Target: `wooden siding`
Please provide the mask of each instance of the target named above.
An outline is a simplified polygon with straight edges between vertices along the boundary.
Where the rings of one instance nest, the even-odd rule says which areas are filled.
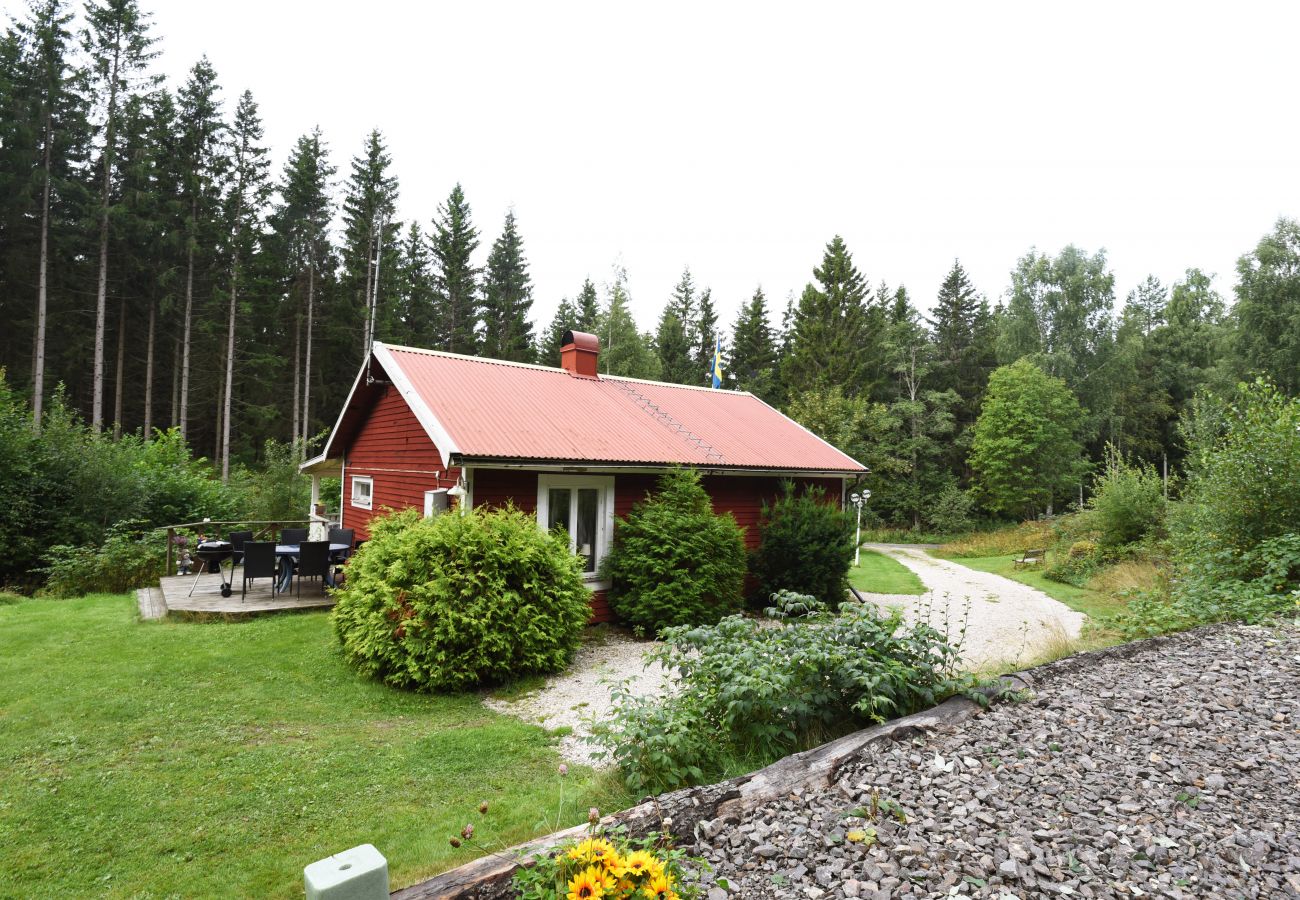
[[[440,454],[402,396],[389,385],[373,408],[347,451],[343,494],[342,519],[343,527],[356,529],[357,540],[369,539],[369,522],[385,509],[423,508],[425,492],[439,488],[451,488],[460,474],[457,469],[445,470]],[[351,505],[353,475],[373,478],[372,509],[368,510]]]

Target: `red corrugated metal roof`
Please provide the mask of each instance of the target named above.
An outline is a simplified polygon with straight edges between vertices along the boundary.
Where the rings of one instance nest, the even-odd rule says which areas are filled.
[[[563,369],[519,364],[390,345],[376,345],[376,360],[398,370],[388,375],[407,395],[416,412],[437,443],[449,443],[451,451],[466,459],[505,459],[662,464],[858,473],[866,468],[750,394],[602,376],[597,380],[574,377]]]

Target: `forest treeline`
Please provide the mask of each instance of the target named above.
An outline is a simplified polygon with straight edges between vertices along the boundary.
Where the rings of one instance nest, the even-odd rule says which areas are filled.
[[[342,168],[319,129],[298,137],[282,170],[273,173],[254,94],[227,95],[211,63],[201,58],[174,88],[154,73],[158,36],[135,0],[95,0],[79,11],[64,0],[35,0],[0,39],[0,362],[12,387],[27,394],[37,424],[56,391],[98,431],[146,434],[173,427],[224,475],[234,463],[255,461],[268,439],[309,438],[333,422],[371,338],[461,353],[554,365],[561,332],[570,327],[600,334],[603,372],[704,385],[717,338],[723,341],[727,386],[752,391],[871,466],[875,513],[890,521],[921,525],[975,503],[994,514],[1030,513],[1071,498],[1105,447],[1177,471],[1184,450],[1177,422],[1198,392],[1262,373],[1291,395],[1300,390],[1300,224],[1284,218],[1239,260],[1231,303],[1198,268],[1168,286],[1151,277],[1129,291],[1121,304],[1103,251],[1029,252],[1013,264],[1008,287],[991,303],[955,261],[926,315],[904,288],[870,282],[841,238],[831,239],[802,292],[776,304],[757,288],[732,322],[720,322],[712,293],[684,270],[651,331],[637,330],[625,275],[574,286],[550,323],[535,323],[524,239],[513,211],[485,236],[459,184],[427,219],[398,221],[399,186],[381,131],[376,129]],[[1059,442],[1036,448],[1054,461],[1033,475],[1040,490],[999,498],[990,464],[1014,450],[976,435],[993,371],[1020,361],[1032,363],[994,380],[1002,426],[1055,409],[1067,419]],[[1018,401],[1036,395],[1047,407]]]

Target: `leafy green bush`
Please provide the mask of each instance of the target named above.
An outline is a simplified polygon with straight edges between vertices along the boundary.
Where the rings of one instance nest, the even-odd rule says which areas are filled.
[[[617,615],[626,622],[653,632],[667,626],[712,623],[741,607],[746,558],[743,532],[731,514],[714,515],[709,497],[694,470],[677,469],[663,474],[656,493],[635,505],[626,519],[618,521],[612,548],[605,561],[604,572],[611,580],[609,603]]]
[[[287,442],[269,439],[264,443],[261,466],[254,468],[241,466],[232,475],[230,488],[239,495],[240,515],[251,521],[282,521],[302,518],[310,503],[310,483],[299,471],[299,465],[305,457],[305,447],[301,439]],[[331,491],[323,485],[321,497],[337,497],[337,490]]]
[[[968,492],[962,490],[955,484],[949,484],[938,493],[930,504],[925,517],[931,528],[943,534],[960,534],[971,530],[974,524],[973,514],[974,508],[974,500]]]
[[[852,515],[828,500],[820,487],[809,487],[798,493],[791,482],[784,482],[781,494],[773,504],[764,506],[760,527],[760,545],[751,557],[750,569],[756,583],[755,598],[765,598],[782,589],[811,595],[836,610],[848,592],[848,574],[854,554],[854,524]]]
[[[337,592],[332,624],[347,659],[362,672],[396,686],[430,690],[459,690],[525,675],[556,672],[570,661],[590,612],[590,594],[582,580],[580,562],[562,541],[538,528],[534,517],[511,508],[423,518],[413,509],[372,520],[370,537],[349,562],[347,587]]]
[[[773,619],[812,618],[824,615],[828,610],[826,605],[816,598],[810,595],[785,590],[773,593],[770,599],[773,605],[763,610],[766,616]]]
[[[57,545],[50,548],[46,557],[47,565],[43,570],[48,578],[40,594],[53,597],[70,597],[93,593],[121,593],[156,582],[162,570],[165,556],[165,539],[160,533],[141,530],[141,522],[121,522],[110,528],[102,546]]]
[[[1054,550],[1051,555],[1051,563],[1044,569],[1044,576],[1050,580],[1082,587],[1095,572],[1106,562],[1106,558],[1098,544],[1089,540],[1078,540],[1069,544],[1066,551]]]
[[[679,675],[679,690],[653,700],[626,685],[614,691],[615,705],[609,722],[597,727],[594,740],[608,748],[634,792],[657,792],[717,775],[729,759],[769,760],[867,722],[877,722],[925,708],[952,694],[971,691],[976,685],[972,677],[958,674],[958,650],[927,624],[903,626],[898,612],[883,616],[867,605],[846,603],[838,616],[820,622],[796,621],[777,627],[735,615],[714,626],[665,630],[665,646],[651,657]]]
[[[1108,445],[1104,470],[1094,479],[1094,494],[1089,502],[1091,524],[1097,529],[1100,546],[1109,549],[1116,549],[1138,541],[1157,532],[1163,526],[1166,505],[1162,478],[1152,466],[1127,462],[1114,447]]]

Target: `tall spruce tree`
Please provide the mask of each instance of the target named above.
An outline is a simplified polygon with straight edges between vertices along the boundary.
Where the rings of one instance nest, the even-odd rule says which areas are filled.
[[[333,267],[328,231],[333,215],[331,180],[337,172],[328,160],[328,150],[317,127],[310,133],[299,137],[282,172],[279,188],[280,200],[269,221],[286,293],[293,340],[292,379],[294,393],[288,437],[307,439],[311,433],[311,394],[313,379],[313,340],[315,330],[318,286]]]
[[[63,0],[41,0],[30,5],[28,19],[15,27],[15,41],[26,45],[26,53],[16,52],[12,64],[4,67],[10,77],[0,76],[0,94],[4,94],[4,116],[15,117],[0,133],[0,146],[7,140],[21,144],[25,139],[19,128],[24,120],[34,127],[39,149],[39,250],[36,282],[37,292],[33,339],[32,398],[34,427],[39,430],[43,413],[49,297],[52,223],[59,218],[64,225],[69,219],[67,207],[75,194],[76,168],[84,149],[86,109],[72,55],[70,24],[73,15]],[[19,180],[12,177],[22,170],[17,165],[9,179],[0,174],[0,184]],[[0,225],[0,238],[6,234]],[[14,158],[5,154],[6,163]]]
[[[243,269],[258,246],[265,208],[270,196],[268,149],[263,144],[264,132],[257,106],[250,91],[246,91],[240,96],[230,134],[229,148],[232,165],[230,188],[226,198],[226,216],[229,245],[228,317],[221,446],[221,472],[223,483],[229,479],[232,405],[236,350],[236,321]]]
[[[494,243],[489,254],[483,284],[482,306],[484,323],[483,355],[492,358],[523,362],[534,362],[532,326],[528,316],[532,305],[531,283],[521,237],[518,231],[515,215],[512,209],[507,213],[502,233]]]
[[[601,344],[600,365],[604,374],[656,380],[660,375],[659,361],[653,350],[650,336],[639,332],[630,309],[630,299],[626,285],[626,272],[619,268],[608,288],[607,300],[598,325]]]
[[[661,314],[655,338],[655,347],[659,360],[662,380],[682,384],[698,384],[694,335],[696,308],[695,291],[690,270],[686,268]]]
[[[990,374],[997,365],[994,343],[996,336],[995,324],[986,300],[979,295],[960,262],[955,260],[939,290],[929,322],[932,330],[933,358],[930,385],[935,391],[954,391],[959,399],[953,408],[955,439],[950,445],[949,462],[953,471],[965,480],[968,476],[964,464],[971,436],[969,430],[978,418],[981,400]]]
[[[389,173],[392,163],[380,131],[376,128],[368,134],[361,153],[353,159],[343,205],[344,240],[343,247],[343,289],[350,302],[348,319],[359,328],[361,353],[366,353],[387,324],[392,305],[386,298],[392,296],[393,269],[397,260],[396,237],[400,229],[395,217],[398,188],[397,179]],[[344,331],[350,330],[344,322]]]
[[[1237,301],[1234,311],[1238,326],[1234,348],[1238,370],[1245,374],[1261,374],[1271,378],[1279,388],[1291,395],[1300,394],[1300,220],[1280,218],[1272,231],[1263,237],[1252,251],[1238,259]]]
[[[578,317],[577,306],[569,298],[562,298],[548,327],[542,330],[538,336],[534,354],[537,364],[552,366],[559,360],[558,352],[565,333],[570,330],[581,330],[576,324]]]
[[[91,424],[97,432],[103,425],[104,365],[106,310],[108,279],[110,214],[113,184],[118,164],[116,135],[123,107],[134,91],[139,89],[140,74],[157,54],[150,49],[155,39],[148,34],[150,15],[141,11],[136,0],[102,0],[89,3],[86,10],[87,26],[84,39],[85,48],[90,57],[96,103],[102,110],[101,172],[99,194],[99,235],[92,413]],[[156,84],[157,78],[147,80]]]
[[[870,366],[877,363],[872,354],[880,338],[869,329],[867,304],[871,294],[865,280],[855,265],[843,239],[837,235],[826,246],[821,265],[814,269],[816,285],[809,283],[798,300],[788,332],[789,349],[783,361],[783,374],[792,396],[802,391],[840,386],[845,396],[869,395],[872,387],[869,381]]]
[[[438,323],[436,317],[436,304],[432,276],[432,256],[427,237],[418,222],[412,222],[401,245],[401,255],[397,272],[401,328],[395,337],[412,346],[421,347],[432,347],[438,341]]]
[[[718,323],[718,317],[711,298],[711,289],[705,288],[700,295],[698,309],[691,330],[695,346],[693,363],[695,370],[689,383],[710,385],[712,376],[715,352],[718,342],[722,338]]]
[[[779,402],[778,351],[769,322],[765,295],[759,286],[746,305],[741,308],[734,327],[730,351],[730,373],[739,389],[749,391],[770,403]]]
[[[601,316],[599,300],[596,288],[589,277],[586,278],[575,302],[577,317],[573,327],[577,330],[589,333],[594,333],[598,330]]]
[[[220,195],[220,183],[227,165],[221,150],[222,125],[216,73],[205,55],[191,70],[188,80],[179,93],[177,124],[180,132],[178,151],[183,183],[182,195],[186,210],[184,225],[185,239],[185,283],[179,367],[178,423],[183,440],[189,438],[189,403],[196,277],[212,262],[211,248],[218,239],[215,219]]]
[[[478,328],[481,318],[478,285],[480,270],[473,265],[472,256],[478,245],[478,233],[472,223],[471,210],[459,183],[438,210],[432,241],[434,264],[434,281],[442,338],[441,348],[449,352],[472,355],[478,352],[480,336]]]

